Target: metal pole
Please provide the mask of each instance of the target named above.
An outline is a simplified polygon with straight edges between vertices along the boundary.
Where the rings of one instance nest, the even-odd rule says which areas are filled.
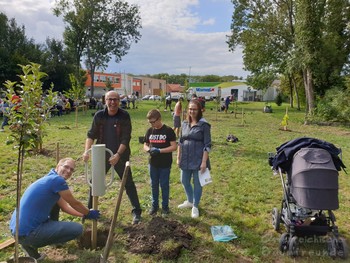
[[[126,164],[123,175],[119,193],[114,213],[107,240],[103,255],[101,255],[100,262],[101,263],[106,263],[108,258],[111,246],[113,242],[113,236],[117,218],[120,207],[121,202],[126,182],[128,176],[128,172],[130,168],[130,163],[126,161]]]

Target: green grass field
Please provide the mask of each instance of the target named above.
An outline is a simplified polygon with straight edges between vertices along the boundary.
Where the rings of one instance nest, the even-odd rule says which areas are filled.
[[[263,113],[264,103],[237,103],[237,115],[217,112],[215,102],[208,102],[204,116],[211,125],[213,146],[211,156],[213,183],[204,188],[200,209],[200,216],[197,220],[190,217],[190,210],[179,210],[176,206],[185,200],[185,194],[179,179],[181,173],[174,163],[171,174],[170,199],[170,208],[172,212],[169,218],[187,225],[190,233],[195,237],[190,251],[184,249],[177,262],[339,262],[345,262],[339,259],[332,260],[326,255],[326,243],[305,242],[300,246],[302,255],[295,260],[279,252],[279,241],[281,233],[274,232],[271,222],[271,210],[275,207],[279,208],[282,198],[282,188],[280,178],[273,175],[267,161],[267,152],[274,152],[276,147],[285,142],[295,138],[304,136],[313,137],[331,142],[342,149],[343,162],[350,167],[350,129],[344,127],[303,125],[304,113],[288,108],[289,122],[288,131],[279,130],[287,105],[280,106],[272,105],[273,113]],[[47,135],[44,140],[45,155],[27,156],[24,163],[23,188],[49,171],[56,163],[56,156],[79,158],[83,152],[86,133],[91,123],[93,110],[86,113],[79,112],[77,124],[73,114],[52,118],[47,128]],[[132,151],[131,164],[134,180],[136,182],[142,207],[144,209],[143,222],[147,223],[152,218],[147,214],[150,204],[150,190],[147,163],[147,156],[138,140],[138,136],[143,136],[149,126],[145,117],[148,109],[160,107],[164,123],[172,127],[172,118],[169,111],[165,112],[159,102],[144,101],[138,103],[138,109],[130,110],[133,128],[131,146]],[[5,144],[6,138],[10,134],[6,126],[6,131],[0,134],[0,223],[0,242],[10,238],[8,222],[16,201],[16,171],[17,155],[15,150]],[[124,196],[119,214],[116,240],[110,253],[116,262],[150,262],[159,261],[154,256],[130,254],[125,246],[125,234],[121,233],[120,227],[131,224],[130,203]],[[350,185],[347,173],[340,172],[339,180],[340,186],[339,193],[340,207],[335,213],[341,236],[350,241],[350,216]],[[85,179],[83,161],[77,164],[77,170],[68,183],[77,198],[86,203],[88,188]],[[65,245],[58,253],[63,255],[67,253],[76,255],[77,259],[70,261],[63,258],[58,261],[49,258],[43,262],[88,262],[89,258],[99,255],[101,251],[78,250],[74,240]],[[111,218],[117,197],[119,181],[109,187],[105,196],[101,197],[99,207],[103,215]],[[227,243],[214,242],[210,232],[210,225],[230,225],[239,238]],[[13,254],[13,246],[0,251],[0,259],[4,260]],[[239,138],[239,142],[235,143],[226,142],[227,134],[233,134]],[[64,215],[62,219],[79,220]],[[43,251],[55,249],[47,246]]]

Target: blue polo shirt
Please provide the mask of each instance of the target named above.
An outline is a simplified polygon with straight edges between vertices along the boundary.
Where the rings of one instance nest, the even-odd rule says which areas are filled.
[[[20,203],[19,230],[19,236],[27,236],[30,232],[34,230],[41,224],[49,220],[49,217],[52,207],[56,204],[60,197],[59,192],[70,189],[69,188],[64,178],[58,175],[54,169],[51,169],[49,173],[45,176],[39,179],[33,183],[27,188],[22,197]],[[15,235],[16,225],[16,208],[12,215],[10,223],[10,229],[12,234]]]

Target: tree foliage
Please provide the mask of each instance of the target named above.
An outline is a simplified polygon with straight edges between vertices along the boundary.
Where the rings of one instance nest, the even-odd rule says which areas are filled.
[[[23,74],[19,76],[21,80],[18,82],[6,81],[5,85],[6,87],[6,98],[11,106],[10,108],[9,119],[11,134],[11,139],[7,143],[15,143],[15,147],[21,147],[25,150],[29,149],[37,152],[41,150],[44,134],[44,126],[50,115],[50,109],[55,105],[54,96],[54,92],[52,92],[52,88],[44,94],[43,92],[41,79],[45,77],[47,74],[39,70],[41,66],[38,64],[32,63],[24,66],[20,64]],[[12,97],[16,95],[21,98],[14,103]]]
[[[151,75],[149,74],[144,76],[148,77],[165,80],[169,84],[179,84],[182,86],[186,86],[186,85],[189,81],[192,82],[230,82],[236,80],[243,80],[243,77],[241,77],[230,75],[226,76],[210,75],[206,75],[202,76],[196,75],[192,76],[183,73],[178,75],[174,74],[171,75],[167,73],[158,73],[160,74],[155,74]]]
[[[77,79],[73,73],[69,74],[70,84],[71,82],[71,88],[68,90],[63,92],[64,94],[67,98],[71,98],[74,101],[81,101],[84,99],[85,95],[85,90],[84,86],[80,85],[83,84],[79,81]],[[80,71],[83,73],[86,73],[82,71]]]
[[[69,75],[74,72],[74,64],[72,56],[69,54],[62,41],[54,39],[47,38],[45,44],[42,49],[41,62],[42,70],[48,74],[43,80],[43,85],[44,89],[50,88],[50,84],[54,82],[54,90],[61,92],[68,90],[70,87],[70,82]]]
[[[317,106],[315,120],[319,119],[330,122],[340,122],[350,124],[350,103],[349,105],[350,97],[350,76],[345,77],[345,88],[335,87],[326,91],[325,95],[320,98]]]
[[[39,46],[34,44],[33,40],[29,40],[25,35],[25,30],[24,26],[21,27],[17,25],[15,19],[8,19],[6,15],[0,12],[0,79],[0,83],[4,83],[6,80],[10,80],[14,81],[19,80],[18,76],[21,72],[19,67],[16,65],[21,64],[26,64],[30,61],[38,61],[40,55],[40,51]]]
[[[41,65],[41,70],[48,74],[43,79],[43,90],[49,90],[51,86],[51,83],[54,83],[55,89],[59,91],[68,89],[70,85],[68,76],[74,69],[72,66],[72,57],[62,42],[54,39],[47,39],[45,44],[36,44],[33,39],[27,39],[24,26],[18,26],[15,19],[8,19],[6,15],[0,12],[0,80],[1,86],[6,80],[15,81],[21,80],[18,76],[22,73],[21,68],[17,65],[26,65],[33,62]]]
[[[113,55],[117,64],[126,55],[133,42],[137,42],[141,37],[140,31],[141,25],[141,20],[138,7],[123,1],[117,0],[108,1],[104,0],[76,0],[72,1],[68,0],[58,0],[54,12],[57,16],[62,15],[65,22],[67,24],[64,36],[65,42],[75,56],[78,69],[80,66],[81,57],[85,57],[85,63],[90,72],[92,78],[90,90],[92,97],[94,94],[94,88],[93,83],[94,73],[97,68],[101,69],[105,69]]]
[[[315,95],[324,94],[326,90],[341,83],[342,73],[348,68],[350,49],[350,32],[349,28],[350,18],[350,3],[346,0],[329,1],[323,0],[284,0],[280,1],[268,0],[232,0],[234,7],[231,29],[233,33],[229,36],[228,43],[230,50],[234,50],[239,45],[243,46],[244,62],[245,68],[251,72],[250,81],[254,83],[260,83],[262,88],[272,76],[277,77],[284,75],[290,84],[290,96],[293,97],[293,91],[297,94],[299,76],[303,77],[303,82],[307,103],[308,114],[312,114],[315,106],[314,100]]]

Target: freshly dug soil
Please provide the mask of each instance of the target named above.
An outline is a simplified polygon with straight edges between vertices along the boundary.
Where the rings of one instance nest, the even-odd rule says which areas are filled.
[[[190,249],[193,238],[187,231],[186,227],[178,222],[165,219],[161,217],[155,217],[147,224],[142,224],[134,225],[124,228],[128,235],[127,242],[127,248],[130,252],[138,254],[158,254],[159,258],[166,259],[175,259],[179,257],[182,249]]]

